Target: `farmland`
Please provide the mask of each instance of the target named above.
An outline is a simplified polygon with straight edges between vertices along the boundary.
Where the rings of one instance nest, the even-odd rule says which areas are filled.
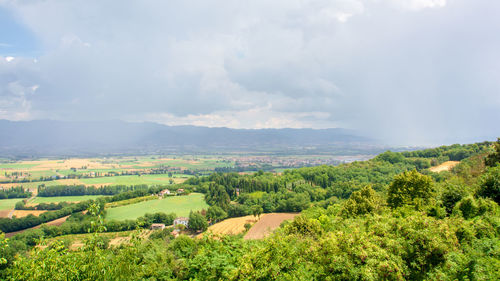
[[[89,158],[53,159],[44,159],[25,161],[12,161],[4,160],[0,165],[0,187],[7,188],[14,186],[22,186],[27,188],[34,189],[42,184],[47,186],[80,184],[97,186],[106,185],[164,184],[168,184],[171,180],[175,183],[180,183],[192,174],[202,171],[212,171],[216,168],[234,166],[233,162],[217,158],[185,156],[181,157],[144,156],[142,157]]]
[[[203,194],[193,193],[186,196],[177,196],[167,197],[163,199],[153,200],[146,201],[134,204],[107,209],[106,219],[110,220],[113,219],[118,220],[135,219],[147,213],[154,213],[158,212],[171,213],[175,213],[179,216],[188,216],[191,211],[197,211],[203,209],[207,209],[208,207],[203,198]]]
[[[78,202],[88,200],[94,200],[103,196],[99,195],[86,195],[84,196],[67,196],[47,197],[35,197],[33,200],[28,203],[32,204],[47,203],[68,202]]]
[[[248,224],[252,224],[258,221],[258,217],[252,215],[248,215],[250,216],[246,216],[226,219],[213,225],[208,228],[207,232],[210,232],[214,234],[237,234],[244,233],[245,229],[244,225],[248,223]]]
[[[38,216],[47,211],[41,210],[42,211],[34,210],[15,210],[12,216],[14,217],[21,218],[27,216],[31,214],[32,215]]]
[[[23,199],[4,199],[0,200],[0,211],[5,210],[13,209],[16,203],[22,200]]]
[[[286,220],[293,220],[299,213],[271,213],[262,215],[260,220],[256,223],[251,228],[244,237],[244,239],[261,239],[269,235],[273,231],[280,226],[281,223]]]
[[[160,174],[158,175],[139,175],[122,176],[108,177],[90,178],[80,179],[81,182],[86,185],[127,185],[150,184],[169,184],[169,179],[168,175]],[[179,183],[183,181],[190,176],[184,174],[181,178],[181,176],[172,177],[174,183]]]

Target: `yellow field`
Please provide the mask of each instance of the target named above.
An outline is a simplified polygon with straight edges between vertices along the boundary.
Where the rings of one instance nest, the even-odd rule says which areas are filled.
[[[244,225],[247,223],[253,224],[258,221],[258,217],[255,217],[250,215],[248,216],[240,217],[227,219],[213,225],[208,228],[207,232],[211,232],[215,234],[239,234],[245,231]]]
[[[452,169],[452,168],[458,164],[459,164],[459,161],[447,161],[437,166],[429,168],[430,171],[438,173],[444,171],[448,171]]]
[[[45,210],[15,210],[13,214],[13,217],[21,218],[29,215],[30,214],[37,216],[38,216],[43,213],[47,211]]]
[[[25,161],[18,162],[21,164],[35,164],[37,165],[28,169],[31,171],[60,170],[64,170],[68,169],[75,168],[79,169],[83,167],[87,167],[87,169],[108,169],[113,168],[114,165],[110,164],[103,164],[93,159],[83,159],[73,158],[75,159],[57,160],[47,160]],[[17,170],[24,170],[22,169],[14,169]]]

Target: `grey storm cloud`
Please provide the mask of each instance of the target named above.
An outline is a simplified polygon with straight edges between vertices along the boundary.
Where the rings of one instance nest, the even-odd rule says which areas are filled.
[[[82,120],[117,119],[132,121],[152,121],[171,125],[186,124],[243,128],[284,127],[341,127],[352,128],[392,143],[425,144],[490,139],[500,134],[500,39],[500,2],[491,0],[373,0],[189,1],[77,1],[0,1],[0,5],[9,11],[36,36],[42,48],[38,57],[0,57],[0,118],[22,120],[50,118]]]

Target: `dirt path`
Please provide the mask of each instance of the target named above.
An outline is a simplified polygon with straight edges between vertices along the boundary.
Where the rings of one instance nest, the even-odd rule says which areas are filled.
[[[270,234],[277,228],[279,227],[281,223],[285,220],[291,220],[295,218],[300,213],[272,213],[268,214],[263,214],[258,222],[253,225],[253,226],[247,233],[244,237],[244,239],[260,239],[264,238]]]
[[[15,211],[15,209],[11,209],[10,211],[9,209],[9,212],[7,216],[7,218],[12,219],[13,215]]]

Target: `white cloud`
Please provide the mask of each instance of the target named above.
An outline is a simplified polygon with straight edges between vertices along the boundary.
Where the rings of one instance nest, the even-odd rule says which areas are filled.
[[[500,40],[493,35],[499,33],[500,18],[496,10],[500,5],[483,0],[474,1],[462,0],[363,0],[193,1],[127,1],[118,5],[111,1],[47,1],[6,1],[0,2],[13,13],[39,38],[42,51],[37,58],[17,58],[9,61],[0,60],[0,97],[3,104],[1,118],[8,118],[18,112],[17,118],[100,119],[125,119],[133,121],[156,121],[167,124],[186,124],[243,128],[282,127],[309,127],[320,128],[340,126],[357,128],[388,139],[402,140],[455,135],[460,125],[470,135],[500,130],[499,125],[490,121],[500,119],[498,95],[500,84],[498,78]],[[22,98],[6,86],[10,83],[21,86],[24,93]],[[463,112],[483,112],[475,117],[465,116]]]
[[[442,8],[446,6],[447,4],[447,0],[387,0],[393,5],[400,8],[409,10],[418,11],[429,8]]]

